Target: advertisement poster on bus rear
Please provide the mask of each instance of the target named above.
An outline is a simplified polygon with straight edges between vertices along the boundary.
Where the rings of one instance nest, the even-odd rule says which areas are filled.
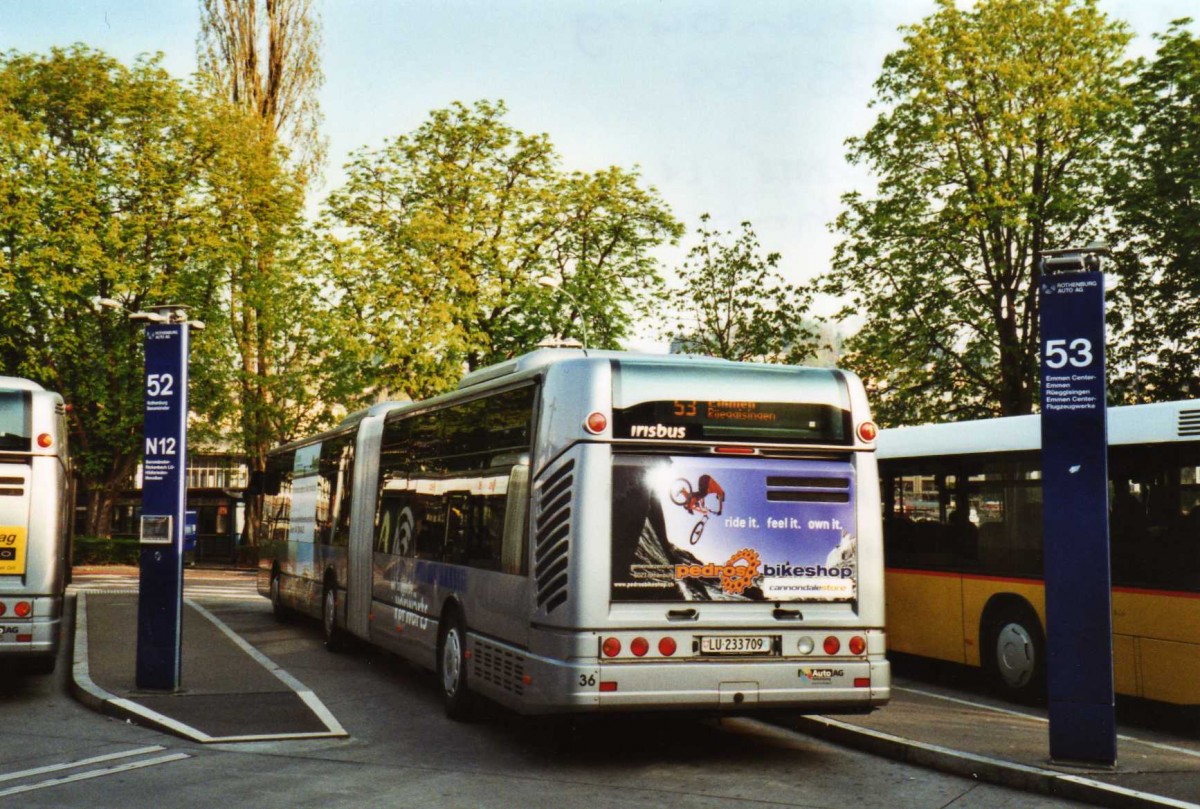
[[[616,601],[842,601],[856,598],[857,558],[854,473],[848,460],[786,460],[706,456],[617,456],[613,470],[613,565],[612,598]]]

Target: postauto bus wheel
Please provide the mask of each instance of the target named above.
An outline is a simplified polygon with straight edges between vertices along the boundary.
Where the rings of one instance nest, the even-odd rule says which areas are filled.
[[[465,628],[461,618],[457,612],[452,612],[445,617],[445,628],[442,633],[438,654],[438,678],[442,688],[443,702],[446,716],[457,721],[469,721],[474,713],[473,696],[469,690],[467,682],[466,639]]]
[[[984,662],[989,679],[998,692],[1008,699],[1020,702],[1034,701],[1043,694],[1045,683],[1045,642],[1040,623],[1032,609],[1023,605],[1007,604],[989,612],[982,635],[984,644]]]

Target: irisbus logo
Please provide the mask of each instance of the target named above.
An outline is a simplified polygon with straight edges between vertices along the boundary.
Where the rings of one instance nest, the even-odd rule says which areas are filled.
[[[630,438],[667,439],[686,439],[686,426],[670,426],[659,424],[653,425],[632,425],[630,429]]]

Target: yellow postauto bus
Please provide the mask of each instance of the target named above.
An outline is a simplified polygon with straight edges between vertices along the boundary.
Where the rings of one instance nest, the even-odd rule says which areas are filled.
[[[884,523],[889,650],[982,667],[1002,692],[1015,699],[1029,699],[1043,687],[1046,660],[1042,512],[1059,504],[1042,502],[1039,415],[882,430],[878,442]],[[1110,520],[1115,688],[1118,694],[1182,705],[1200,705],[1200,400],[1109,408],[1108,416]]]

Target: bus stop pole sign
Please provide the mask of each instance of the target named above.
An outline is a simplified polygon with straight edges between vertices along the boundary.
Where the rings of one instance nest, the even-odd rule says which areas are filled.
[[[1109,549],[1104,304],[1104,277],[1097,257],[1076,251],[1055,251],[1043,259],[1040,285],[1041,383],[1041,415],[1045,594],[1048,643],[1047,673],[1050,727],[1050,755],[1054,760],[1109,764],[1116,761],[1116,740],[1112,651],[1111,582]]]
[[[145,330],[144,449],[136,676],[136,684],[139,689],[177,690],[180,686],[183,552],[185,515],[188,323],[182,322],[148,325]]]

